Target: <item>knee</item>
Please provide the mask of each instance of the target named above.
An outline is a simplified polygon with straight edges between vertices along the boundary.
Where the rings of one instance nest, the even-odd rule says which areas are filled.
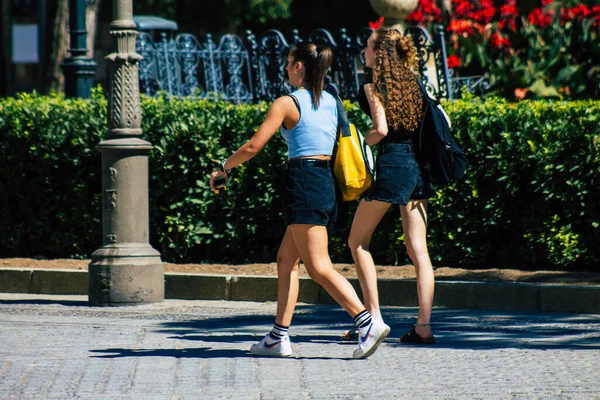
[[[325,281],[327,281],[327,270],[322,268],[316,268],[312,267],[314,268],[307,268],[307,272],[310,278],[318,284],[322,286]]]
[[[426,246],[417,246],[419,247],[411,246],[407,245],[407,252],[409,257],[413,263],[417,263],[416,262],[424,257],[428,257],[428,251]]]
[[[298,268],[299,262],[300,260],[289,255],[281,252],[278,252],[276,260],[278,269],[279,270],[283,269],[287,271],[290,270],[297,270]]]
[[[348,245],[352,253],[354,253],[360,250],[368,251],[369,249],[369,241],[361,238],[350,235],[348,241]]]

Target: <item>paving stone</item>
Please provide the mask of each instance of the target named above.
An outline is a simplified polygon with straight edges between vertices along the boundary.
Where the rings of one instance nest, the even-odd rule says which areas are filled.
[[[417,311],[414,307],[383,307],[383,314],[393,332],[370,359],[352,360],[354,345],[342,344],[337,340],[342,331],[352,327],[352,320],[339,306],[299,304],[290,332],[296,357],[286,359],[253,357],[248,351],[251,344],[261,339],[271,328],[276,305],[272,302],[258,303],[252,302],[169,300],[162,303],[125,307],[90,308],[83,296],[49,296],[0,293],[0,399],[84,399],[167,399],[171,400],[204,399],[485,399],[541,398],[546,399],[600,399],[600,315],[589,314],[542,313],[435,308],[432,321],[437,340],[436,346],[405,346],[397,340],[414,322]]]

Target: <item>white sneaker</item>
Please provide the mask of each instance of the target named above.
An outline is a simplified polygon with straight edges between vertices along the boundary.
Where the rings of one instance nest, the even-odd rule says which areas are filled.
[[[268,333],[260,342],[252,345],[250,350],[252,354],[261,356],[284,357],[289,357],[293,356],[292,348],[290,340],[288,335],[282,337],[281,340],[273,340]]]
[[[353,356],[355,358],[364,358],[368,357],[374,353],[382,341],[386,338],[390,331],[390,327],[378,319],[374,318],[373,317],[372,322],[369,326],[359,329],[358,341],[359,347],[354,351]]]

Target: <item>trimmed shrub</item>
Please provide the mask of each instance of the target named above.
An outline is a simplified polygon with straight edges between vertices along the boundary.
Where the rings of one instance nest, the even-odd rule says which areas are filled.
[[[599,203],[600,159],[599,101],[525,101],[513,104],[495,97],[484,101],[468,97],[445,105],[452,119],[458,141],[464,145],[469,163],[465,180],[438,191],[429,206],[428,242],[434,264],[473,267],[507,267],[527,269],[597,269],[600,258],[600,213],[595,206]],[[211,193],[207,178],[218,162],[251,137],[265,116],[269,104],[241,105],[220,102],[144,97],[142,101],[144,138],[155,146],[150,156],[150,242],[169,262],[210,262],[241,263],[274,261],[284,229],[277,187],[287,148],[280,134],[275,136],[255,159],[235,169],[225,196]],[[0,188],[2,194],[0,213],[5,228],[0,233],[0,256],[89,257],[101,244],[101,155],[94,149],[106,133],[106,100],[99,90],[88,100],[67,100],[60,96],[23,95],[0,99]],[[408,264],[398,208],[393,206],[376,231],[371,248],[376,264]],[[351,262],[351,255],[345,246],[349,225],[345,229],[331,228],[330,251],[335,262]],[[346,102],[349,118],[364,132],[369,120],[355,104]],[[357,203],[353,202],[343,214],[350,220]]]

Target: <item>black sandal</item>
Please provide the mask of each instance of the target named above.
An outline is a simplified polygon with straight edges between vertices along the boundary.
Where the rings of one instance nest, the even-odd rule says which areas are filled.
[[[358,339],[358,330],[356,329],[350,329],[352,330],[345,331],[341,337],[341,341],[344,342],[349,342],[356,343]]]
[[[405,334],[400,338],[400,342],[403,343],[413,344],[426,345],[435,344],[435,336],[424,338],[417,334],[415,330],[416,326],[428,326],[431,324],[415,324],[410,331]]]

